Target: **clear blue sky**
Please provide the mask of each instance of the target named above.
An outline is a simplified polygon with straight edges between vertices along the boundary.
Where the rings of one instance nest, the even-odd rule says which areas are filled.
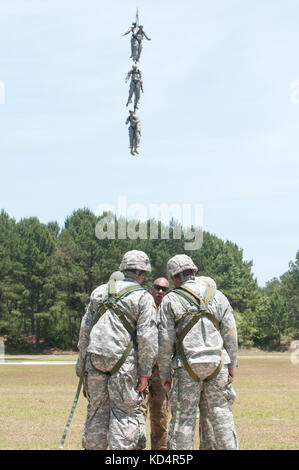
[[[225,240],[231,240],[244,250],[244,259],[253,261],[253,271],[260,285],[286,271],[298,248],[298,203],[299,105],[292,101],[292,83],[299,78],[298,46],[299,42],[299,5],[297,0],[214,0],[207,2],[196,0],[113,0],[109,2],[101,0],[3,0],[0,5],[0,80],[5,86],[5,104],[0,104],[0,207],[17,219],[35,215],[43,222],[56,220],[61,224],[77,208],[88,207],[95,212],[100,203],[116,204],[118,196],[125,195],[129,204],[173,203],[204,204],[204,229]],[[137,4],[140,11],[140,19],[152,41],[145,40],[141,65],[144,76],[144,93],[139,113],[142,123],[142,155],[135,159],[129,154],[127,128],[124,123],[127,116],[126,104],[128,87],[124,82],[130,64],[130,36],[122,37],[134,18]]]

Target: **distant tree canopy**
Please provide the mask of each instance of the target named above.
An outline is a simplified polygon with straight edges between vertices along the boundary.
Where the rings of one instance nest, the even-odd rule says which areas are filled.
[[[243,251],[230,241],[225,242],[208,232],[204,232],[202,248],[188,252],[184,248],[184,239],[175,236],[173,223],[166,227],[160,222],[156,222],[158,237],[141,239],[97,238],[95,234],[96,225],[105,216],[97,217],[87,208],[75,211],[66,219],[63,229],[54,221],[44,225],[35,217],[25,218],[17,222],[4,211],[0,212],[0,335],[6,337],[11,344],[21,347],[26,338],[33,337],[36,350],[43,346],[65,349],[76,349],[80,323],[91,293],[95,287],[106,282],[113,271],[117,270],[124,253],[134,248],[147,252],[152,264],[152,273],[145,279],[147,288],[156,277],[166,276],[166,266],[168,259],[176,254],[187,253],[199,268],[199,274],[214,277],[218,287],[228,298],[234,309],[240,346],[256,346],[266,348],[279,348],[282,342],[298,338],[299,322],[299,250],[295,262],[290,262],[289,270],[278,279],[271,280],[263,289],[258,287],[251,271],[253,262],[243,261]],[[119,233],[118,228],[128,227],[131,223],[119,218],[115,223],[115,232]],[[135,233],[141,228],[141,223],[134,221]],[[169,233],[169,239],[160,238],[162,231]],[[150,234],[151,220],[144,224]]]

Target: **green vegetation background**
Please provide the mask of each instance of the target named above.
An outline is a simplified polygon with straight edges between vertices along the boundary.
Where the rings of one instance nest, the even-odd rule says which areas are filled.
[[[88,209],[79,209],[67,218],[62,229],[57,222],[42,223],[35,217],[25,218],[17,222],[4,211],[0,212],[0,337],[5,340],[7,352],[36,352],[51,348],[66,350],[76,350],[80,323],[91,293],[95,287],[106,282],[112,272],[118,269],[123,254],[129,249],[142,249],[149,255],[153,269],[145,284],[149,286],[156,277],[165,276],[166,263],[171,256],[181,253],[187,253],[199,267],[199,274],[213,277],[217,283],[217,287],[226,295],[233,306],[238,329],[240,346],[247,347],[253,346],[268,349],[278,349],[299,338],[299,250],[294,262],[290,262],[288,271],[278,279],[269,280],[265,288],[260,288],[252,272],[252,262],[244,261],[242,249],[230,241],[223,241],[213,234],[204,232],[202,249],[194,251],[184,251],[184,238],[175,239],[172,222],[168,228],[157,222],[158,239],[98,239],[95,235],[95,226],[103,216],[97,217]],[[169,233],[169,239],[161,239],[161,230]],[[118,234],[118,224],[128,223],[120,219],[114,223]],[[141,228],[136,221],[135,232]],[[150,221],[146,225],[149,233]]]

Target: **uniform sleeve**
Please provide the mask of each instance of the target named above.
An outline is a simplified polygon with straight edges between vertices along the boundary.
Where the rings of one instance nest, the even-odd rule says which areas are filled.
[[[132,30],[133,32],[133,28],[131,26],[123,35],[123,36],[129,34]]]
[[[220,333],[223,339],[224,346],[229,356],[231,361],[228,367],[237,367],[238,340],[237,335],[237,330],[232,308],[228,300],[223,295],[224,300],[221,304],[221,319],[219,324],[220,328]]]
[[[136,330],[138,350],[138,372],[140,376],[151,376],[153,366],[157,359],[158,349],[158,339],[157,318],[157,314],[153,298],[147,291],[139,300],[139,313],[137,321]]]
[[[142,133],[141,132],[141,124],[140,119],[136,116],[135,120],[136,118],[136,124],[138,132]]]
[[[132,68],[127,74],[125,81],[126,83],[128,81],[132,73]]]
[[[160,322],[159,327],[159,334],[158,339],[159,343],[158,362],[159,369],[161,378],[165,379],[171,376],[171,367],[172,359],[175,350],[176,336],[175,323],[170,301],[166,297],[162,302],[158,313]]]
[[[86,350],[89,344],[90,332],[94,317],[98,309],[101,302],[103,296],[101,292],[97,292],[97,290],[92,293],[89,304],[86,309],[85,314],[82,319],[80,328],[78,345],[79,353],[75,368],[76,370],[76,374],[80,377],[82,370],[86,354]]]

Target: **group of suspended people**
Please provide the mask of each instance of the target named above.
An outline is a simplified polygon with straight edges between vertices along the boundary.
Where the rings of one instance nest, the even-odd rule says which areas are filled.
[[[134,63],[132,67],[127,74],[125,81],[127,84],[130,79],[129,95],[126,106],[128,107],[132,102],[133,94],[134,96],[134,110],[129,110],[129,115],[126,121],[126,125],[130,124],[129,127],[129,136],[130,150],[132,155],[139,154],[137,149],[140,147],[141,127],[140,118],[136,115],[136,111],[140,102],[141,92],[143,92],[143,76],[138,64],[140,59],[141,53],[143,46],[142,42],[144,38],[151,40],[146,34],[143,29],[143,25],[138,25],[137,22],[133,22],[131,27],[122,36],[127,35],[131,33],[131,54],[130,59],[132,59]]]

